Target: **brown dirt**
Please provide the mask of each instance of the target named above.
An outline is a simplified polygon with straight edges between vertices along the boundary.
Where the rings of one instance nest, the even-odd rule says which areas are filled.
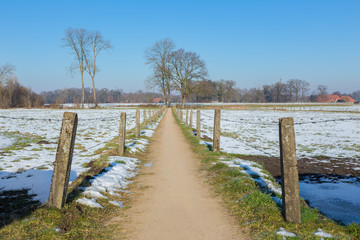
[[[116,239],[167,239],[250,239],[241,233],[233,218],[229,216],[219,200],[208,188],[199,170],[200,166],[199,160],[195,156],[170,111],[168,111],[161,122],[150,146],[148,160],[154,164],[139,177],[138,187],[134,194],[130,209],[125,210],[125,215],[112,219],[111,223],[116,223],[123,230],[122,234],[114,237]]]
[[[331,158],[323,156],[325,157],[311,158],[302,158],[298,160],[298,169],[299,175],[309,175],[316,174],[327,175],[331,175],[351,177],[360,177],[360,171],[354,170],[355,163],[358,168],[360,165],[359,159],[339,158]],[[275,178],[279,178],[281,176],[280,163],[280,159],[262,156],[245,156],[240,158],[255,161],[263,165]]]

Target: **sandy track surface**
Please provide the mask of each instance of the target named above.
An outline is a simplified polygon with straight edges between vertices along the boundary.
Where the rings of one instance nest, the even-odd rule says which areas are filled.
[[[246,237],[242,236],[239,230],[234,224],[232,218],[226,215],[226,211],[221,205],[218,198],[208,189],[199,173],[199,160],[196,158],[184,136],[172,115],[171,110],[168,110],[160,124],[157,131],[154,136],[155,141],[150,146],[148,160],[153,164],[141,178],[138,184],[146,186],[145,190],[140,190],[134,193],[134,200],[131,208],[125,211],[125,220],[121,221],[121,228],[126,230],[125,238],[134,239],[144,239],[148,240],[157,239],[162,240],[187,239],[249,239]],[[125,236],[114,236],[121,239]]]

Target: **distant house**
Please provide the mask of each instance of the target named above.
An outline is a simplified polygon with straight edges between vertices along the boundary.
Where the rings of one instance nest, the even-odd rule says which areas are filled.
[[[337,101],[340,102],[344,102],[355,103],[355,100],[349,96],[343,96]]]
[[[356,101],[349,96],[344,96],[340,97],[337,95],[320,95],[316,98],[316,102],[329,103],[344,102],[353,103]]]
[[[160,98],[155,98],[153,101],[153,103],[163,103],[162,99]]]

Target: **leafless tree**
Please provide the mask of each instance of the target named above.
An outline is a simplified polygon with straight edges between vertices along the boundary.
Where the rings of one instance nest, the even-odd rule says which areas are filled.
[[[64,47],[66,47],[70,48],[72,52],[75,56],[77,63],[75,68],[79,70],[81,76],[82,86],[82,98],[81,102],[82,104],[82,108],[84,108],[85,91],[84,88],[84,72],[86,68],[86,52],[89,45],[89,38],[87,30],[83,29],[76,29],[68,28],[65,32],[65,37],[62,39],[64,43]]]
[[[86,66],[85,69],[89,74],[91,78],[92,82],[94,99],[95,106],[96,108],[98,104],[96,96],[96,92],[95,83],[94,79],[96,74],[99,70],[96,63],[97,55],[98,57],[99,53],[105,50],[112,48],[112,47],[109,41],[104,39],[100,32],[97,31],[89,32],[85,30],[85,33],[87,41],[87,45],[88,49],[85,49],[84,54]]]
[[[324,95],[328,94],[327,93],[327,86],[323,85],[318,85],[317,88],[318,91],[321,96],[322,102],[324,99]]]
[[[172,79],[176,89],[181,93],[182,99],[182,106],[184,108],[187,96],[191,93],[193,85],[193,81],[205,79],[203,78],[207,75],[207,71],[205,66],[205,62],[200,58],[200,56],[193,52],[187,52],[182,49],[172,52],[171,55],[170,60],[172,72]]]
[[[171,70],[170,60],[171,54],[175,46],[172,40],[168,39],[164,39],[157,42],[150,48],[146,49],[145,54],[146,64],[150,64],[153,69],[153,76],[147,80],[147,86],[151,88],[156,87],[160,88],[160,89],[164,95],[164,99],[166,104],[170,107],[171,99],[171,91],[173,87],[171,81],[172,76],[171,75]]]
[[[0,86],[2,86],[7,78],[15,71],[15,66],[12,65],[8,63],[7,64],[0,66]]]

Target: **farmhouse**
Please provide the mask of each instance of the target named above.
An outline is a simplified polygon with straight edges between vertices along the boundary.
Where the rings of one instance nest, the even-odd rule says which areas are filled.
[[[337,95],[320,95],[316,98],[316,102],[329,103],[343,102],[354,103],[355,101],[354,99],[349,96],[344,96],[340,97]]]
[[[162,99],[160,98],[155,98],[154,100],[153,98],[153,103],[163,103]]]

